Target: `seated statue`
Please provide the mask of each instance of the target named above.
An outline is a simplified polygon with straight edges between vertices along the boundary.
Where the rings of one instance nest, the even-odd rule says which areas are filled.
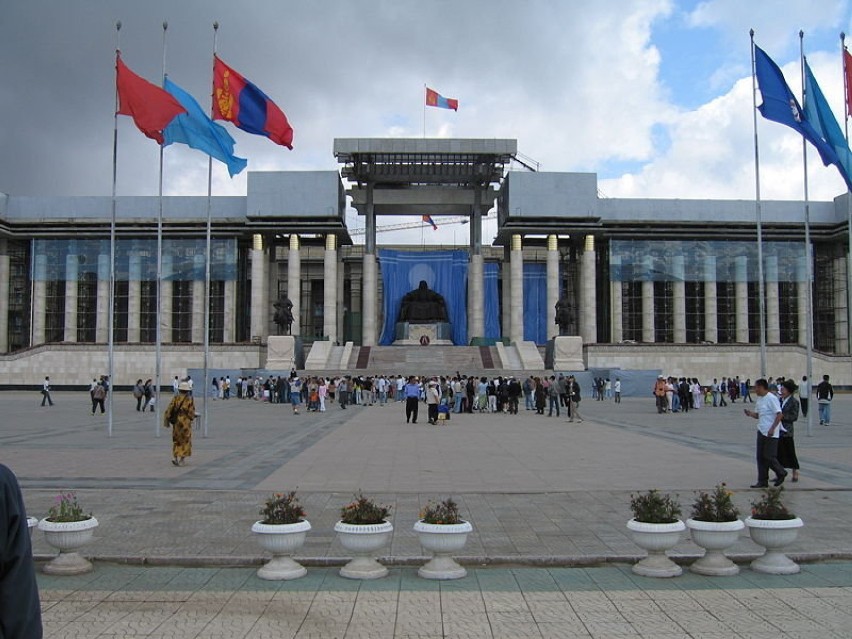
[[[426,280],[421,280],[417,289],[410,292],[403,296],[399,313],[398,322],[420,323],[439,322],[449,322],[445,300],[440,294],[429,289]]]

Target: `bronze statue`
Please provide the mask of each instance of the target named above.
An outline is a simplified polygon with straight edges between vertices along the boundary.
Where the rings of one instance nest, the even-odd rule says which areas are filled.
[[[273,320],[278,327],[279,333],[280,334],[283,327],[286,326],[286,334],[290,334],[294,317],[292,312],[293,304],[287,296],[280,296],[278,300],[272,304],[276,308]]]
[[[559,327],[559,335],[563,336],[568,334],[572,314],[570,305],[566,296],[563,295],[555,304],[555,322]]]
[[[439,322],[449,322],[445,299],[440,294],[429,289],[426,280],[421,280],[417,289],[413,290],[403,296],[401,303],[398,322],[420,323]]]

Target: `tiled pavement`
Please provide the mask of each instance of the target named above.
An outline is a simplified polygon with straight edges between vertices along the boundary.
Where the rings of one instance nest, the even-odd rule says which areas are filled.
[[[48,636],[299,637],[683,636],[706,637],[850,636],[850,564],[830,560],[852,558],[852,457],[850,453],[852,398],[837,398],[831,428],[814,426],[811,438],[801,422],[796,433],[803,480],[787,486],[787,501],[807,523],[790,554],[806,561],[802,575],[776,579],[744,571],[740,577],[716,580],[690,575],[664,582],[635,578],[625,564],[640,555],[625,531],[630,492],[655,487],[673,491],[688,505],[695,490],[726,480],[743,511],[754,496],[753,421],[743,417],[740,405],[681,415],[656,415],[651,400],[627,400],[620,405],[584,400],[582,425],[530,414],[459,416],[444,427],[405,424],[399,404],[294,416],[286,408],[250,402],[210,402],[210,438],[196,437],[190,466],[176,469],[168,463],[170,442],[167,430],[157,439],[153,416],[132,411],[130,398],[117,402],[113,438],[106,438],[104,418],[90,416],[84,395],[58,392],[54,408],[38,408],[35,394],[1,393],[0,460],[19,474],[30,513],[43,516],[59,488],[77,489],[84,505],[102,522],[86,554],[98,559],[93,575],[69,580],[40,576]],[[354,583],[338,578],[333,567],[344,555],[331,530],[339,508],[359,488],[394,506],[395,533],[386,560],[395,566],[390,577],[377,583]],[[313,525],[301,558],[310,566],[308,578],[289,584],[269,584],[252,575],[262,556],[250,537],[249,528],[265,494],[298,487]],[[418,580],[411,565],[422,561],[422,552],[411,528],[423,503],[452,494],[476,529],[463,555],[472,574],[461,582],[440,585]],[[742,563],[759,551],[743,533],[733,555]],[[674,553],[684,565],[699,551],[685,537]],[[37,533],[34,550],[41,559],[51,552]]]

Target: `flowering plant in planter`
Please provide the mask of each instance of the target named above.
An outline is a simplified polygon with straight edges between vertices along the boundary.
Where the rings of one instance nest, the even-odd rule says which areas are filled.
[[[691,519],[704,522],[731,522],[738,520],[739,512],[732,500],[732,492],[726,488],[726,483],[719,483],[711,493],[700,490],[692,506]]]
[[[766,520],[789,520],[796,519],[796,516],[788,510],[781,500],[781,494],[784,487],[769,487],[764,489],[759,500],[751,502],[752,512],[751,517],[755,519]]]
[[[681,507],[677,500],[668,494],[661,494],[656,488],[644,493],[631,496],[630,504],[634,519],[639,522],[661,524],[676,523],[681,515]]]
[[[359,492],[354,500],[341,508],[341,522],[345,524],[358,525],[362,525],[379,524],[385,521],[390,513],[390,507],[381,505]]]
[[[48,513],[47,520],[54,523],[78,522],[92,519],[92,513],[86,514],[78,501],[76,494],[71,491],[59,493],[55,498],[56,504],[49,509]]]
[[[288,493],[275,493],[267,499],[260,513],[263,517],[261,523],[268,525],[293,524],[303,521],[307,514],[296,496],[296,492],[292,491]]]
[[[448,498],[438,503],[428,502],[426,506],[420,513],[420,519],[427,524],[446,525],[453,525],[462,523],[463,521],[460,516],[458,505],[452,498]]]

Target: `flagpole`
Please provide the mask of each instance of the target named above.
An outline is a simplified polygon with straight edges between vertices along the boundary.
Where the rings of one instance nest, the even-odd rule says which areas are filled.
[[[802,140],[803,148],[804,203],[805,209],[805,244],[804,251],[806,267],[806,286],[807,296],[806,329],[806,368],[808,379],[811,383],[813,379],[812,370],[812,352],[813,332],[812,317],[813,313],[812,290],[812,273],[810,235],[810,217],[808,176],[807,165],[807,142],[804,136]],[[803,38],[804,34],[801,29],[799,33],[800,43],[800,61],[802,84],[803,105],[808,98],[805,88],[805,75],[804,66],[805,60],[803,50]],[[807,419],[807,436],[812,436],[813,411],[809,409]]]
[[[427,86],[424,82],[423,89],[424,87],[423,102],[423,138],[426,139],[426,98]]]
[[[766,378],[766,346],[764,290],[765,288],[763,262],[762,225],[761,196],[760,187],[759,154],[757,120],[756,87],[756,72],[754,46],[754,30],[750,30],[751,47],[752,81],[753,115],[755,174],[755,209],[757,238],[759,293],[759,328],[760,350],[760,376]]]
[[[158,207],[157,234],[157,302],[156,325],[155,380],[155,437],[160,438],[159,426],[161,419],[161,373],[162,343],[162,303],[163,251],[163,168],[164,146],[161,142],[159,149]],[[166,40],[168,23],[163,21],[162,70],[163,82],[166,76]]]
[[[203,438],[208,437],[209,401],[209,388],[208,384],[209,366],[209,359],[210,307],[211,263],[212,207],[212,156],[208,156],[207,212],[206,227],[205,293],[204,298],[204,360],[203,364],[204,372],[204,389],[202,409],[203,417]],[[217,51],[217,36],[219,25],[215,20],[213,26],[213,54],[215,59]],[[210,115],[212,120],[214,114],[211,101]]]
[[[118,61],[120,54],[120,37],[121,21],[116,21],[116,82],[115,103],[113,147],[112,185],[111,208],[110,241],[110,277],[108,343],[108,373],[109,377],[108,384],[108,437],[112,437],[113,429],[113,416],[114,354],[114,323],[115,259],[116,207],[117,179],[117,126],[119,106],[118,81]]]
[[[850,355],[850,365],[852,365],[852,193],[847,192],[847,235],[848,239],[847,260],[847,329],[848,351]],[[847,104],[848,88],[847,79],[845,33],[841,31],[840,36],[844,91],[844,134],[848,147],[849,141],[849,132],[848,127],[849,105]]]

